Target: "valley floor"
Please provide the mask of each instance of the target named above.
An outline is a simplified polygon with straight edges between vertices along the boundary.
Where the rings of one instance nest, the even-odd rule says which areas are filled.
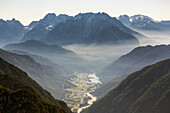
[[[69,82],[75,85],[75,87],[73,87],[65,89],[66,93],[65,99],[64,100],[72,110],[75,113],[79,113],[84,109],[88,108],[89,107],[93,104],[93,102],[97,100],[97,97],[94,96],[89,93],[91,93],[95,91],[99,86],[102,83],[98,80],[100,79],[94,74],[80,73],[76,73],[74,74],[75,76],[70,79]]]

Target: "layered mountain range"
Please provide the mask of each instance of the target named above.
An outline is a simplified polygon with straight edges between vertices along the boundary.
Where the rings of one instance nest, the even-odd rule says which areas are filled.
[[[43,64],[39,63],[37,59],[39,59],[41,58],[35,58],[35,60],[29,56],[25,55],[20,55],[13,53],[2,50],[0,50],[0,57],[1,57],[10,63],[22,69],[28,73],[30,77],[37,81],[42,87],[51,92],[54,97],[56,98],[63,99],[64,97],[63,83],[64,85],[65,83],[65,87],[69,87],[73,85],[64,80],[67,79],[69,77],[72,72],[63,66],[58,65],[53,63],[47,63],[50,61],[43,62],[47,64]],[[43,61],[45,61],[44,59]]]
[[[40,40],[46,42],[44,43],[53,44],[89,44],[139,44],[138,40],[136,38],[142,37],[146,37],[145,36],[137,32],[132,30],[132,29],[139,30],[144,30],[165,31],[169,31],[170,27],[169,21],[155,21],[151,18],[147,16],[141,15],[135,15],[130,17],[127,15],[121,15],[118,19],[110,17],[108,14],[104,13],[87,13],[81,14],[81,13],[75,16],[61,15],[56,16],[54,13],[48,13],[44,18],[39,20],[40,21],[34,21],[30,23],[27,27],[23,26],[19,21],[14,19],[5,21],[1,19],[0,22],[0,31],[1,35],[0,38],[1,42],[1,46],[14,42],[18,42],[19,40],[22,42],[29,40]]]
[[[55,63],[62,65],[63,65],[68,68],[69,68],[73,71],[79,71],[86,72],[91,69],[89,68],[91,67],[86,66],[90,63],[89,62],[78,55],[72,51],[68,50],[64,48],[59,45],[55,44],[47,44],[41,41],[35,40],[27,40],[29,41],[19,43],[15,43],[4,46],[3,49],[16,52],[17,54],[18,52],[22,53],[24,52],[36,55],[41,56],[48,58]]]
[[[134,31],[123,25],[120,21],[115,18],[110,17],[108,14],[104,13],[87,13],[81,14],[81,13],[73,17],[72,16],[64,15],[59,15],[57,16],[53,13],[48,13],[44,18],[39,20],[40,21],[33,21],[29,26],[25,27],[18,21],[14,19],[10,21],[8,20],[6,21],[2,20],[0,21],[0,25],[3,29],[0,29],[0,31],[5,35],[2,35],[2,45],[4,45],[8,44],[12,42],[18,42],[19,40],[22,42],[29,40],[40,40],[46,42],[44,43],[53,44],[59,44],[63,45],[70,44],[114,44],[118,45],[119,44],[139,44],[138,39],[137,41],[136,37],[145,37],[139,33]],[[8,33],[7,30],[10,31],[11,29],[11,34]],[[5,27],[6,30],[4,30]]]
[[[90,77],[84,79],[84,75],[94,72],[99,77],[102,84],[98,84],[94,87],[100,86],[95,92],[92,86],[88,88],[92,88],[93,92],[89,89],[80,96],[91,94],[90,96],[81,101],[80,107],[93,102],[93,97],[91,101],[86,101],[91,97],[96,96],[99,100],[96,102],[89,108],[82,112],[87,113],[150,113],[169,113],[170,111],[168,106],[170,103],[169,99],[170,93],[169,89],[170,83],[170,60],[165,60],[170,58],[170,45],[144,46],[140,46],[141,39],[146,40],[147,37],[135,31],[144,31],[169,32],[170,28],[170,21],[155,21],[150,17],[142,15],[135,15],[130,17],[127,15],[122,15],[118,18],[112,17],[105,13],[80,13],[76,16],[60,15],[57,16],[53,13],[49,13],[42,19],[32,22],[27,26],[22,25],[19,21],[14,19],[5,21],[5,20],[0,19],[0,46],[4,46],[0,51],[0,113],[7,113],[16,112],[21,113],[25,112],[62,113],[71,113],[71,111],[63,101],[57,100],[54,98],[61,99],[68,97],[72,99],[79,98],[80,95],[73,92],[79,87],[86,88],[85,81],[94,82]],[[122,55],[121,50],[131,47],[137,47],[127,54],[129,49],[122,51],[127,53],[116,60],[117,55],[113,56],[106,49],[111,49],[115,54]],[[112,61],[111,63],[98,73],[99,69],[107,63],[98,63],[102,59]],[[83,85],[71,81],[75,79],[82,82]],[[73,104],[77,101],[68,101]],[[110,60],[110,56],[115,58]],[[92,47],[96,47],[95,49],[91,50]],[[72,73],[78,73],[76,76]],[[86,54],[86,58],[82,56]],[[103,50],[107,52],[102,53]],[[89,52],[83,52],[87,50]],[[103,53],[108,55],[102,55]]]

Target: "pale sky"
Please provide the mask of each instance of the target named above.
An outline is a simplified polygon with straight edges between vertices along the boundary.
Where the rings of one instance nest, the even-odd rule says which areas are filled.
[[[67,14],[71,16],[73,16],[79,13],[92,12],[96,13],[99,12],[105,12],[109,14],[110,16],[114,17],[118,17],[119,15],[126,14],[131,16],[137,14],[141,14],[149,16],[155,20],[157,21],[164,20],[170,20],[170,0],[0,0],[0,18],[4,19],[5,20],[14,18],[20,21],[21,21],[22,24],[27,25],[32,21],[38,20],[42,18],[48,13],[55,13],[56,15],[61,14]]]

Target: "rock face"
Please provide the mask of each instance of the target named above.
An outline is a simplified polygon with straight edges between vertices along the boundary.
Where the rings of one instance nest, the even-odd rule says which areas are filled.
[[[115,18],[110,17],[110,16],[105,13],[86,13],[84,14],[79,14],[72,18],[60,23],[61,24],[56,25],[54,29],[53,30],[49,32],[48,36],[44,39],[44,42],[52,44],[60,44],[64,45],[69,44],[94,44],[139,44],[138,40],[132,35],[130,34],[137,34],[137,33],[124,26],[122,23]]]
[[[0,35],[1,33],[0,38],[0,46],[3,46],[10,43],[15,42],[20,40],[26,31],[25,27],[18,21],[14,19],[5,21],[1,19],[0,22]]]
[[[45,90],[38,84],[33,80],[24,72],[18,68],[8,63],[1,58],[0,59],[0,111],[3,113],[9,113],[14,112],[14,113],[33,112],[38,113],[42,112],[47,113],[51,112],[58,113],[67,113],[65,112],[71,113],[70,109],[67,106],[64,102],[57,100],[56,100],[52,97],[50,93]]]
[[[87,113],[137,113],[168,113],[170,112],[170,108],[168,107],[170,103],[170,89],[169,91],[170,83],[170,59],[167,60],[163,61],[162,61],[158,63],[148,66],[138,71],[131,74],[123,81],[113,90],[100,100],[95,103],[88,109],[83,112]]]
[[[40,21],[34,21],[30,23],[27,27],[29,31],[25,34],[24,35],[20,41],[21,42],[23,42],[29,40],[40,40],[46,37],[48,33],[48,31],[50,31],[57,25],[62,22],[64,22],[69,19],[73,17],[66,15],[61,15],[63,14],[56,16],[56,14],[52,13],[48,13],[44,18],[39,20]]]
[[[25,34],[24,35],[20,41],[21,42],[23,42],[29,40],[40,40],[46,36],[47,36],[48,32],[48,31],[45,27],[44,25],[40,24],[37,25],[28,32]]]
[[[164,21],[158,22],[160,21],[155,21],[151,18],[147,16],[143,15],[135,15],[130,17],[127,15],[121,15],[120,17],[119,15],[119,20],[125,25],[131,28],[139,30],[146,30],[161,31],[159,30],[164,31],[168,31],[170,30],[170,26],[169,21]]]
[[[40,21],[35,21],[31,22],[29,26],[27,27],[30,29],[31,29],[37,26],[38,25],[42,25],[48,30],[50,30],[50,28],[54,28],[55,26],[61,22],[63,22],[67,20],[68,19],[73,18],[71,16],[65,15],[63,14],[62,16],[62,14],[57,16],[55,15],[57,14],[52,13],[48,13],[44,18],[39,20]]]

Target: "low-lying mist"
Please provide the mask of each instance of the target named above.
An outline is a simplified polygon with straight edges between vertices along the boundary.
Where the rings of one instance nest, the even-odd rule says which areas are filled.
[[[89,61],[94,64],[93,66],[98,68],[98,70],[99,70],[117,59],[121,56],[129,52],[136,47],[138,46],[117,45],[118,46],[110,45],[87,45],[89,46],[85,45],[81,45],[75,44],[77,45],[72,45],[64,46],[64,48],[68,49],[75,52],[77,54],[88,61]]]
[[[167,44],[165,45],[170,44],[170,30],[169,32],[161,31],[141,31],[141,33],[145,35],[146,36],[148,37],[146,38],[139,38],[140,43],[142,46],[151,45],[155,46],[156,45]]]

